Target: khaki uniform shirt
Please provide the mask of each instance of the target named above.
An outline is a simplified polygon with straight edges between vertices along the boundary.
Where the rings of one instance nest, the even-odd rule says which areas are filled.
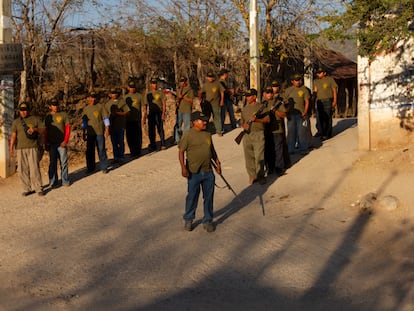
[[[108,115],[102,104],[96,104],[92,106],[88,105],[83,110],[83,118],[86,118],[88,126],[87,127],[87,134],[90,135],[103,135],[104,131],[104,125],[103,120],[104,118],[108,118]]]
[[[213,106],[219,106],[220,104],[221,98],[221,94],[226,90],[223,86],[219,81],[215,80],[212,82],[206,81],[202,87],[200,92],[205,92],[206,94],[206,100]]]
[[[188,170],[192,173],[207,172],[212,171],[211,165],[212,151],[215,148],[212,144],[211,134],[206,131],[199,131],[193,128],[190,129],[190,130],[184,133],[179,142],[178,146],[180,150],[186,152],[187,162],[187,166]]]
[[[13,121],[11,131],[12,133],[16,133],[17,137],[17,140],[16,149],[37,148],[38,146],[38,139],[31,139],[27,137],[22,124],[21,119],[20,117]],[[24,119],[26,123],[29,128],[45,128],[44,124],[40,118],[36,116],[29,116]]]
[[[47,139],[48,143],[57,144],[63,142],[65,135],[65,127],[70,124],[68,114],[65,112],[59,111],[54,114],[49,113],[46,117],[45,120],[45,124],[47,131]]]

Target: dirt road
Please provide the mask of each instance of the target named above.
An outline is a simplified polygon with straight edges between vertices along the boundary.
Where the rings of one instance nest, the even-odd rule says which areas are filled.
[[[361,152],[357,150],[357,129],[354,120],[338,120],[334,130],[335,137],[319,145],[305,157],[293,156],[295,164],[282,177],[270,176],[266,185],[249,185],[244,166],[242,148],[232,141],[240,130],[235,130],[221,137],[213,138],[223,166],[223,174],[239,195],[236,199],[228,189],[216,188],[215,211],[216,233],[207,233],[199,225],[191,232],[184,232],[182,218],[187,181],[180,175],[176,146],[165,151],[146,155],[116,168],[106,175],[98,173],[86,177],[82,169],[71,171],[72,187],[53,189],[44,197],[33,196],[23,197],[17,175],[0,182],[1,199],[0,240],[0,310],[290,310],[312,310],[407,311],[414,310],[414,198],[412,194],[414,147],[378,152]],[[398,198],[399,206],[393,212],[375,205],[372,213],[361,213],[357,201],[369,192],[376,192],[378,199],[389,194]],[[216,183],[221,188],[224,184],[217,175]]]

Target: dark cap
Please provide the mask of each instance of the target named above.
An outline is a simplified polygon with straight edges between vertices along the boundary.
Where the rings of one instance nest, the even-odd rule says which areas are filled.
[[[207,77],[215,77],[214,73],[211,71],[210,70],[207,74]]]
[[[224,68],[222,69],[218,72],[219,77],[220,76],[224,74],[229,72],[230,71]]]
[[[293,80],[297,81],[302,80],[303,77],[302,74],[298,73],[296,73],[292,75],[292,80]]]
[[[245,95],[246,97],[251,96],[257,96],[257,90],[253,88],[249,89],[249,90],[245,92]]]
[[[136,86],[135,82],[133,81],[129,81],[128,86],[128,87],[133,88],[137,87]]]
[[[317,73],[327,72],[326,71],[324,68],[320,67],[319,66],[316,70],[316,74]]]
[[[121,90],[118,88],[111,88],[109,92],[111,94],[116,94],[120,95],[121,94]]]
[[[150,83],[151,84],[157,84],[158,83],[158,79],[156,78],[151,78]]]
[[[88,93],[88,97],[90,97],[97,98],[98,96],[99,95],[95,92],[93,91]]]
[[[273,93],[273,90],[271,86],[267,86],[264,91],[266,93]]]
[[[28,103],[24,102],[23,102],[19,104],[18,109],[21,111],[26,111],[30,110],[30,107]]]
[[[276,80],[273,80],[271,83],[272,87],[280,87],[280,82]]]
[[[58,104],[59,104],[57,99],[56,98],[52,98],[49,102],[49,105],[58,106]]]
[[[200,111],[196,111],[191,114],[191,121],[199,120],[206,121],[206,123],[209,119],[208,117],[201,112]]]
[[[186,82],[187,80],[187,78],[182,76],[181,78],[180,76],[179,82]]]

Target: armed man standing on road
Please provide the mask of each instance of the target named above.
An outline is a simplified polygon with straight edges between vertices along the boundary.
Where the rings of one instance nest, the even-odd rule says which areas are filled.
[[[242,126],[247,135],[244,134],[243,145],[246,169],[249,176],[250,185],[258,180],[259,180],[260,184],[265,184],[266,182],[264,167],[265,166],[264,159],[264,149],[265,145],[264,128],[264,124],[270,122],[270,119],[268,113],[269,110],[256,101],[257,97],[257,89],[250,89],[245,93],[247,104],[243,109],[241,117]]]
[[[192,112],[191,119],[194,125],[190,130],[183,134],[178,146],[179,150],[179,160],[183,177],[187,178],[188,184],[188,192],[186,198],[185,212],[183,218],[185,222],[184,229],[190,232],[193,228],[192,225],[195,215],[201,187],[203,194],[204,215],[202,222],[204,229],[208,232],[212,232],[216,229],[213,223],[213,205],[215,181],[215,176],[212,169],[212,165],[211,161],[214,161],[218,175],[221,174],[221,166],[213,144],[211,134],[205,130],[207,125],[208,119],[201,111]]]
[[[154,152],[157,149],[156,144],[156,127],[157,129],[161,143],[161,150],[167,149],[166,146],[164,132],[164,121],[166,117],[166,103],[167,99],[166,96],[162,90],[158,90],[157,87],[158,82],[157,78],[152,78],[150,81],[150,90],[147,94],[147,101],[144,107],[143,123],[145,124],[147,116],[148,118],[148,134],[150,142],[149,149]]]
[[[26,196],[36,192],[41,196],[45,195],[42,189],[42,182],[39,163],[40,162],[39,145],[39,135],[44,135],[45,128],[44,124],[39,117],[30,115],[30,108],[28,103],[24,102],[19,104],[19,118],[15,119],[12,124],[10,141],[9,146],[10,157],[15,156],[15,147],[16,147],[18,171],[24,189],[23,196]]]
[[[213,113],[213,117],[214,125],[216,132],[217,136],[222,136],[223,132],[222,131],[221,108],[224,104],[224,93],[225,89],[219,81],[217,81],[213,72],[207,72],[206,80],[201,89],[199,96],[201,101],[202,97],[201,94],[205,93],[205,100],[212,105],[211,106]]]
[[[322,132],[321,135],[323,140],[327,139],[332,137],[332,116],[336,106],[337,106],[337,95],[338,85],[332,77],[328,76],[326,71],[322,68],[318,68],[316,72],[317,79],[314,82],[313,94],[316,101],[317,117],[317,122],[319,122],[319,128]]]

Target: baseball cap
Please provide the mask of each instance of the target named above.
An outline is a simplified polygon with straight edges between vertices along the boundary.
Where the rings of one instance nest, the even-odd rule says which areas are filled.
[[[251,96],[257,96],[257,90],[253,88],[249,89],[249,90],[245,92],[245,95],[246,97]]]
[[[182,76],[181,78],[180,76],[179,82],[186,82],[187,80],[187,78]]]
[[[49,102],[49,105],[58,106],[58,100],[56,98],[52,98]]]
[[[90,97],[97,98],[98,96],[99,95],[95,92],[93,91],[88,93],[88,97]]]
[[[222,69],[218,72],[219,77],[220,76],[224,74],[229,72],[230,71],[224,68]]]
[[[215,77],[214,73],[211,71],[210,70],[207,74],[207,77]]]
[[[298,73],[296,73],[292,75],[292,80],[293,80],[297,81],[302,79],[303,78],[302,74]]]
[[[191,121],[200,120],[204,121],[208,121],[209,118],[201,112],[200,111],[196,111],[191,114]]]
[[[264,91],[266,93],[273,93],[273,90],[271,86],[267,86]]]
[[[19,104],[18,109],[21,111],[28,111],[30,108],[28,103],[24,102],[23,102]]]
[[[275,80],[274,79],[271,83],[272,87],[279,87],[280,85],[279,81]]]
[[[128,87],[133,88],[137,87],[136,86],[135,82],[133,81],[129,81],[128,86]]]
[[[318,67],[316,71],[316,73],[318,73],[325,72],[324,68],[320,67]]]
[[[151,78],[150,83],[153,84],[157,84],[158,82],[157,78]]]

